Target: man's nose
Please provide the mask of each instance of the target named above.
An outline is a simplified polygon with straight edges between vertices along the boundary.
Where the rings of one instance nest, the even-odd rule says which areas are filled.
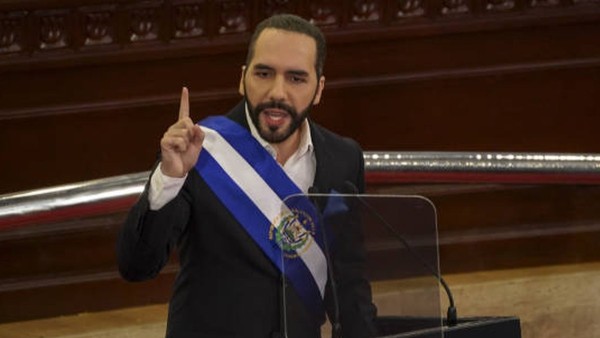
[[[269,93],[269,98],[273,101],[285,101],[286,98],[285,79],[283,76],[275,76],[271,84],[271,87]]]

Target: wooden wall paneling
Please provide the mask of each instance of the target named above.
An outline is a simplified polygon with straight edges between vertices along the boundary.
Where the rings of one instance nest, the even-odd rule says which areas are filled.
[[[116,104],[108,109],[100,109],[82,114],[70,114],[49,116],[44,118],[7,120],[2,122],[0,137],[0,153],[11,154],[11,163],[15,164],[1,170],[7,179],[2,185],[2,192],[16,191],[122,174],[149,170],[156,159],[159,148],[159,141],[165,129],[176,117],[177,106],[175,93],[172,99],[152,106],[140,105],[130,107],[126,104]],[[199,119],[208,114],[199,112],[225,112],[239,99],[235,94],[230,98],[210,99],[204,102],[192,100],[192,117]]]
[[[116,273],[111,273],[83,276],[82,280],[52,280],[56,283],[35,285],[30,282],[12,290],[0,290],[0,297],[2,301],[0,305],[0,322],[10,322],[53,317],[65,315],[99,311],[129,307],[139,304],[163,304],[168,302],[175,276],[175,272],[161,273],[155,280],[137,283],[129,283],[120,279]]]
[[[600,258],[592,243],[600,240],[600,225],[597,211],[600,207],[600,190],[598,186],[530,185],[449,185],[418,186],[404,185],[371,188],[371,193],[414,194],[425,196],[432,200],[437,210],[440,248],[440,265],[443,273],[452,273],[468,271],[578,263],[596,261]]]
[[[415,81],[409,78],[382,84],[365,82],[362,86],[335,88],[335,83],[331,84],[321,103],[313,115],[314,119],[338,132],[354,137],[368,150],[439,151],[467,151],[586,152],[594,153],[600,151],[593,128],[585,127],[599,124],[600,102],[596,93],[600,68],[595,65],[591,67],[544,70],[513,74],[504,73],[488,76],[471,76],[448,78],[440,77]]]
[[[182,85],[190,86],[191,94],[200,94],[214,96],[225,90],[235,93],[245,56],[241,54],[223,54],[217,57],[211,56],[182,57],[175,60],[158,60],[134,62],[123,62],[116,64],[51,69],[32,71],[17,71],[3,73],[1,85],[3,103],[0,118],[36,117],[41,115],[85,112],[103,105],[109,106],[121,103],[126,104],[132,101],[150,106],[160,102],[156,101],[170,95],[167,100],[176,98]]]
[[[114,270],[116,260],[115,255],[115,250],[111,250],[111,245],[115,240],[117,230],[123,221],[122,216],[107,215],[102,217],[87,219],[82,219],[55,224],[26,228],[19,231],[10,231],[2,233],[2,251],[6,254],[10,254],[14,259],[6,261],[0,269],[0,276],[7,277],[16,281],[29,278],[34,279],[44,276],[68,276],[74,272],[79,271],[91,272],[96,271]]]
[[[0,252],[3,257],[12,257],[0,267],[0,322],[5,322],[112,309],[140,304],[153,304],[167,302],[176,271],[176,255],[155,280],[139,283],[128,283],[120,278],[116,264],[116,237],[126,214],[123,211],[101,216],[15,229],[0,233]]]
[[[600,31],[598,22],[583,22],[575,24],[564,24],[552,26],[532,26],[468,32],[445,32],[433,35],[420,36],[416,34],[409,36],[378,36],[375,31],[370,34],[345,32],[351,42],[342,40],[343,36],[333,35],[330,39],[330,47],[326,69],[328,74],[336,79],[357,79],[381,76],[444,74],[448,76],[477,71],[491,75],[503,70],[520,69],[525,72],[538,66],[555,63],[576,63],[582,60],[597,59],[600,52],[600,47],[592,42]]]

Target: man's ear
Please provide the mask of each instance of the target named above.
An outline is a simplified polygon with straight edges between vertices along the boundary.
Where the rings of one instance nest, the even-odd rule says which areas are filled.
[[[319,80],[318,85],[316,92],[315,97],[313,101],[313,105],[317,105],[320,101],[323,89],[324,89],[325,83],[325,77],[322,75]]]
[[[241,67],[241,73],[239,85],[238,91],[240,95],[244,96],[245,91],[244,84],[244,80],[246,68],[246,64]]]

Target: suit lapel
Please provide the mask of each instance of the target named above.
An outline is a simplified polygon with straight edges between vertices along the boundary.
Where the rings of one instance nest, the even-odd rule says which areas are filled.
[[[246,117],[245,110],[245,101],[243,100],[237,104],[226,116],[232,120],[236,122],[246,129],[249,130],[249,128]]]
[[[319,193],[329,193],[331,189],[329,182],[331,181],[330,176],[333,174],[331,164],[333,161],[327,160],[333,158],[333,154],[331,154],[330,149],[326,144],[321,130],[311,121],[309,122],[316,160],[316,171],[313,186],[317,191]]]

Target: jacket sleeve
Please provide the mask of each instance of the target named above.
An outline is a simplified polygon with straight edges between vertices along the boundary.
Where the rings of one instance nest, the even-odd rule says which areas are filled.
[[[120,230],[117,241],[117,256],[119,271],[122,277],[129,281],[140,281],[154,278],[167,263],[172,249],[176,245],[188,222],[190,211],[186,190],[187,180],[183,188],[175,198],[158,210],[150,210],[148,198],[149,182],[139,199],[129,212],[123,226]]]

